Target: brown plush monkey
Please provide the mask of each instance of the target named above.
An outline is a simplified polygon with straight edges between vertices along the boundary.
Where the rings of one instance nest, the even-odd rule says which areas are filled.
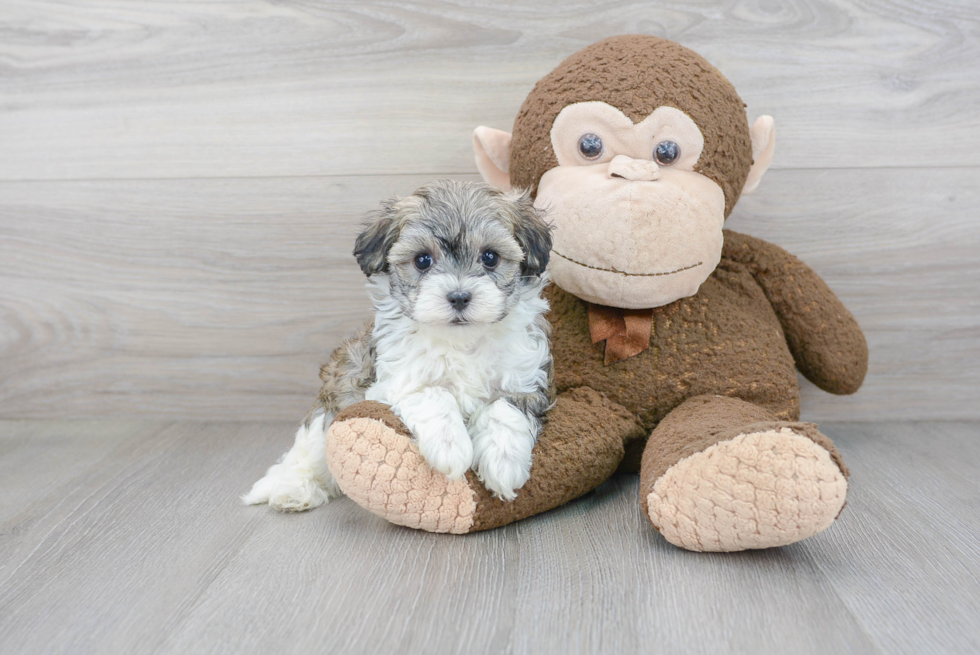
[[[328,464],[341,487],[355,502],[395,523],[433,531],[463,533],[496,527],[553,508],[597,487],[617,470],[641,473],[640,502],[644,514],[669,542],[691,550],[728,551],[786,545],[826,529],[843,509],[848,472],[833,444],[812,424],[800,423],[797,369],[825,391],[846,395],[859,389],[867,368],[867,344],[854,318],[812,269],[776,245],[722,229],[740,194],[754,189],[771,161],[774,142],[773,119],[762,116],[750,129],[742,102],[730,83],[702,57],[676,43],[649,36],[622,36],[595,43],[568,58],[535,86],[521,109],[511,134],[481,127],[473,134],[477,165],[486,180],[500,188],[529,187],[554,224],[550,295],[557,398],[535,450],[531,478],[512,503],[493,499],[472,473],[453,482],[430,470],[411,443],[408,431],[386,407],[373,403],[355,404],[337,416],[327,438]]]

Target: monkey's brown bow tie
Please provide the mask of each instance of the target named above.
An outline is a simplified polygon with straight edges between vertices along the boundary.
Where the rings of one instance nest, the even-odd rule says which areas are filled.
[[[588,313],[590,334],[593,344],[605,340],[604,365],[608,365],[631,357],[644,351],[649,347],[651,337],[653,309],[623,309],[588,303]]]

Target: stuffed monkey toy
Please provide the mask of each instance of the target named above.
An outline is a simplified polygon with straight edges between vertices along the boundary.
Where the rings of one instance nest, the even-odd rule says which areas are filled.
[[[848,471],[833,443],[813,424],[799,422],[800,398],[797,370],[823,390],[837,394],[854,394],[866,376],[867,342],[854,318],[815,272],[778,246],[722,228],[740,195],[756,188],[774,153],[774,128],[768,115],[748,126],[744,105],[730,82],[702,57],[672,41],[637,35],[605,39],[572,55],[537,83],[520,109],[511,134],[480,126],[473,135],[477,166],[486,181],[502,189],[529,188],[554,227],[548,291],[557,398],[536,445],[530,479],[510,503],[494,498],[471,472],[454,481],[432,471],[418,453],[408,430],[386,406],[363,401],[339,413],[327,435],[328,464],[342,490],[358,504],[394,523],[435,532],[467,533],[501,526],[556,507],[596,488],[617,471],[639,473],[641,513],[671,544],[696,551],[731,551],[787,545],[825,530],[841,512],[846,499]]]

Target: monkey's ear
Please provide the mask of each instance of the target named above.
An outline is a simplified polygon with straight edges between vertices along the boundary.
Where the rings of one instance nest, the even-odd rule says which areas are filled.
[[[511,133],[483,126],[475,128],[473,135],[473,145],[477,168],[485,182],[502,191],[509,191],[511,187],[509,168],[510,152],[512,137]]]
[[[356,238],[353,253],[362,271],[368,276],[388,271],[387,255],[391,248],[397,240],[400,230],[397,219],[396,200],[390,200],[384,202],[377,214],[370,218],[362,231]]]
[[[525,191],[515,191],[511,197],[517,208],[518,214],[513,223],[514,235],[524,253],[524,259],[521,264],[522,275],[529,276],[540,276],[546,268],[549,262],[552,245],[552,227],[544,220],[543,212],[535,208],[529,192]]]
[[[775,135],[774,120],[770,115],[759,116],[750,129],[753,159],[754,160],[742,190],[742,194],[749,194],[757,188],[764,174],[770,166],[773,158],[775,142]]]

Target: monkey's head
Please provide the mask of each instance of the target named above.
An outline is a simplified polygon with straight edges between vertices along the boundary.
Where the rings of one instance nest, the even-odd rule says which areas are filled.
[[[731,83],[702,57],[678,44],[652,36],[631,35],[605,39],[574,54],[536,84],[515,120],[513,134],[485,127],[476,128],[473,139],[477,166],[486,181],[504,190],[516,187],[531,189],[537,208],[545,209],[555,228],[550,269],[552,279],[562,288],[590,302],[629,309],[660,306],[694,294],[719,263],[723,242],[722,225],[741,194],[754,190],[771,161],[774,145],[773,119],[763,115],[749,128],[743,104]]]

